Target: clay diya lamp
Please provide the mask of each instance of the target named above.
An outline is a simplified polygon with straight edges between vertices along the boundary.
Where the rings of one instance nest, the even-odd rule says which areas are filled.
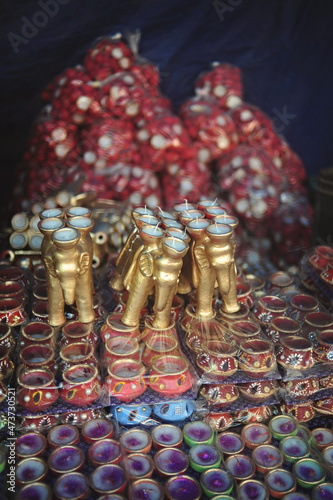
[[[24,308],[22,301],[15,298],[0,298],[0,323],[5,323],[11,326],[16,326],[20,325],[25,322],[29,318]]]
[[[154,360],[152,364],[152,368],[149,377],[149,387],[153,390],[164,396],[170,397],[175,395],[179,395],[192,388],[193,378],[189,369],[189,363],[185,357],[181,356],[167,355],[163,355]]]
[[[77,342],[90,343],[95,347],[98,341],[98,336],[93,330],[91,324],[83,324],[76,320],[67,323],[63,326],[62,331],[63,335],[60,342],[60,348],[72,343],[79,343]]]
[[[161,227],[166,230],[169,228],[173,228],[181,230],[185,229],[184,228],[183,224],[180,221],[162,217],[161,220]]]
[[[164,448],[177,448],[181,446],[183,442],[183,432],[177,427],[172,425],[166,424],[162,424],[154,427],[151,433],[153,447],[157,450]]]
[[[223,432],[217,435],[215,440],[215,444],[218,449],[225,455],[234,455],[240,453],[244,450],[245,444],[243,438],[239,435],[235,433],[226,431],[228,432]]]
[[[239,368],[252,378],[259,378],[264,377],[276,369],[276,360],[274,352],[274,345],[270,342],[259,338],[257,339],[249,340],[242,342],[240,347]]]
[[[46,282],[42,284],[36,285],[33,288],[33,299],[34,303],[41,301],[47,301],[48,299]]]
[[[48,345],[34,344],[36,345],[29,345],[20,350],[20,363],[25,366],[29,369],[34,369],[47,368],[51,370],[51,371],[55,371],[57,368],[54,357],[55,356],[54,349]]]
[[[38,500],[52,500],[53,498],[52,489],[46,484],[42,482],[35,482],[26,485],[18,491],[15,497],[15,500],[25,500],[29,499]]]
[[[296,478],[297,482],[301,488],[310,489],[308,488],[313,488],[318,485],[325,481],[325,473],[323,468],[317,461],[310,458],[306,458],[296,462],[293,466],[293,474]]]
[[[217,407],[222,407],[227,406],[238,399],[239,395],[238,389],[235,384],[203,384],[200,390],[200,395],[206,399],[208,403]]]
[[[123,493],[126,488],[127,484],[127,480],[125,472],[121,466],[113,464],[107,464],[97,468],[91,475],[90,478],[91,487],[96,493],[105,494],[119,494]]]
[[[261,473],[265,474],[274,469],[281,467],[283,460],[283,456],[279,449],[273,446],[269,445],[260,445],[252,451],[251,457],[256,466],[256,470]]]
[[[264,289],[266,283],[264,279],[261,277],[257,276],[253,274],[246,274],[244,279],[250,283],[254,292],[258,292]]]
[[[122,458],[122,453],[120,445],[117,441],[110,439],[103,439],[93,443],[90,447],[88,451],[88,457],[92,465],[96,467],[107,464],[119,464]]]
[[[273,319],[271,323],[267,329],[266,334],[271,341],[276,344],[280,342],[284,337],[289,336],[295,336],[299,334],[300,328],[300,324],[295,320],[291,318],[283,316],[278,317]]]
[[[332,446],[328,446],[322,450],[323,457],[325,461],[332,470],[333,470],[333,444]]]
[[[319,306],[318,300],[314,297],[310,295],[306,294],[296,294],[291,300],[290,304],[291,308],[290,313],[290,317],[302,323],[305,317],[308,313],[317,311]]]
[[[205,341],[210,340],[221,341],[225,341],[225,337],[226,329],[223,329],[219,322],[213,319],[205,320],[198,320],[193,311],[193,316],[190,320],[191,326],[187,330],[186,343],[189,349],[199,354],[202,352],[202,345]],[[192,311],[191,306],[187,306],[187,311]]]
[[[123,324],[121,320],[123,314],[119,313],[113,313],[108,316],[100,331],[100,336],[105,344],[109,339],[113,337],[124,336],[132,338],[139,342],[141,339],[141,335],[138,327],[130,327]]]
[[[315,247],[314,251],[310,257],[309,258],[309,262],[312,267],[318,271],[323,271],[333,259],[333,249],[330,247],[325,245],[321,245],[316,247]]]
[[[199,210],[203,210],[207,207],[220,207],[220,205],[217,199],[213,200],[208,199],[204,199],[197,202],[197,207]]]
[[[48,208],[39,213],[39,218],[42,220],[52,218],[63,218],[65,217],[65,213],[62,209],[58,208]]]
[[[327,266],[320,274],[321,279],[327,283],[328,285],[332,286],[333,282],[333,266],[331,261]]]
[[[212,429],[209,425],[202,421],[198,420],[198,421],[189,422],[184,426],[183,431],[183,435],[185,443],[190,447],[194,446],[198,444],[212,444],[214,440],[214,433]]]
[[[197,209],[188,209],[190,210],[185,210],[180,213],[178,213],[178,218],[181,223],[185,226],[191,221],[193,220],[200,219],[204,217],[204,212]]]
[[[156,358],[163,355],[179,355],[178,344],[178,340],[174,337],[170,337],[163,334],[157,334],[147,339],[145,348],[142,355],[142,362],[147,366],[151,367]]]
[[[0,380],[6,381],[11,378],[12,375],[14,370],[14,364],[12,360],[10,358],[11,350],[3,346],[0,346]]]
[[[317,337],[318,345],[315,349],[314,352],[315,359],[320,362],[329,363],[333,363],[333,329],[326,330],[320,331]]]
[[[37,457],[41,457],[44,453],[47,445],[47,441],[44,435],[37,432],[29,432],[19,436],[16,440],[16,444],[15,448],[16,456],[20,459]]]
[[[63,446],[74,445],[78,444],[79,440],[79,433],[78,429],[74,426],[69,424],[63,424],[52,428],[49,432],[47,436],[48,443],[50,448],[54,449]]]
[[[108,439],[112,437],[114,432],[113,425],[109,420],[101,418],[90,420],[84,423],[81,431],[83,439],[88,443],[91,444],[99,440],[104,439]]]
[[[261,445],[266,445],[270,443],[272,438],[272,435],[269,429],[265,424],[254,422],[255,423],[250,423],[246,425],[242,428],[241,435],[245,442],[246,446],[250,449],[254,449]]]
[[[213,340],[202,343],[202,352],[197,355],[197,362],[198,368],[204,373],[217,377],[222,380],[231,376],[238,370],[238,362],[236,358],[238,348],[231,344],[226,342],[222,342],[218,340]]]
[[[145,368],[143,364],[129,358],[125,358],[114,362],[108,368],[108,377],[106,378],[105,385],[109,394],[114,397],[123,402],[130,402],[144,393],[147,387],[145,379]]]
[[[287,369],[296,370],[303,370],[311,368],[315,364],[315,360],[313,356],[313,343],[308,339],[295,336],[288,336],[280,340],[281,344],[277,351],[276,357],[278,363]]]
[[[297,379],[286,381],[280,381],[280,385],[281,389],[285,390],[287,394],[293,398],[297,399],[298,398],[302,398],[310,396],[316,393],[320,388],[319,382],[318,378],[304,378],[302,379]]]
[[[290,415],[277,415],[270,420],[268,425],[271,433],[274,438],[280,440],[287,436],[293,436],[297,435],[298,429],[298,424],[296,420]]]
[[[238,320],[230,325],[230,333],[232,334],[235,341],[239,345],[244,341],[260,337],[260,326],[256,323],[250,320]]]
[[[45,461],[38,457],[31,458],[29,457],[18,462],[16,468],[16,484],[20,487],[32,482],[42,481],[46,476],[48,471],[48,467]]]
[[[218,206],[208,206],[203,209],[204,215],[208,220],[212,220],[215,223],[215,218],[218,217],[220,218],[216,221],[218,223],[222,223],[223,225],[223,216],[227,216],[226,210],[222,207]]]
[[[319,449],[323,449],[331,445],[333,445],[333,433],[331,429],[325,428],[317,428],[312,431],[312,436],[315,442]]]
[[[152,212],[154,213],[156,217],[163,218],[167,219],[176,220],[176,216],[173,214],[169,212],[163,210],[159,207]]]
[[[252,499],[261,500],[269,500],[269,492],[266,486],[262,482],[252,479],[246,480],[241,483],[238,488],[237,497],[240,500],[254,500]]]
[[[105,345],[105,350],[102,355],[101,360],[104,367],[106,368],[114,362],[120,360],[124,358],[130,358],[136,361],[140,361],[140,356],[139,345],[137,341],[130,337],[126,337],[119,336],[108,339]]]
[[[57,401],[59,395],[58,390],[54,382],[54,375],[49,369],[43,368],[45,369],[23,370],[18,374],[18,381],[17,402],[22,406],[32,412],[38,412],[47,408]]]
[[[154,465],[157,472],[161,478],[165,479],[173,476],[182,474],[186,472],[189,466],[189,459],[185,452],[177,448],[165,448],[158,451],[154,456]]]
[[[58,476],[58,475],[73,472],[77,472],[83,468],[85,461],[85,455],[82,449],[75,446],[63,446],[53,450],[48,458],[48,467],[52,474]]]
[[[25,288],[23,284],[17,281],[12,281],[0,281],[0,299],[15,299],[22,303],[22,304],[26,304],[27,300],[27,296],[25,292]]]
[[[210,469],[201,474],[200,481],[201,486],[204,494],[209,498],[215,497],[218,494],[230,494],[233,488],[234,484],[233,479],[230,472],[224,470],[218,469]]]
[[[74,366],[82,364],[88,364],[91,366],[97,366],[97,360],[94,353],[94,348],[92,344],[84,342],[80,342],[76,343],[72,343],[65,346],[60,350],[60,359],[61,357],[60,368],[61,372],[64,372],[68,369]]]
[[[144,328],[142,332],[141,340],[146,344],[151,338],[161,335],[165,337],[170,337],[178,339],[177,332],[175,327],[175,323],[172,319],[169,326],[165,328],[158,328],[152,325],[153,319],[152,317],[146,317],[144,323]]]
[[[63,386],[60,390],[60,397],[66,402],[78,407],[87,406],[94,402],[99,397],[101,390],[101,385],[98,378],[98,372],[96,367],[85,364],[80,365],[76,365],[69,368],[63,373]]]
[[[189,454],[190,464],[193,470],[201,473],[209,469],[218,468],[221,462],[222,458],[220,451],[215,447],[211,445],[205,444],[199,444],[194,446],[190,449]]]
[[[154,480],[148,478],[144,479],[137,480],[131,483],[129,487],[128,494],[128,500],[139,500],[143,498],[146,500],[163,500],[164,496],[163,488],[160,483]]]
[[[237,292],[237,299],[239,303],[242,303],[246,305],[250,309],[254,306],[255,302],[252,293],[252,287],[250,283],[246,282],[239,282],[236,284]]]
[[[146,431],[138,429],[133,429],[125,432],[120,438],[120,443],[126,453],[149,453],[152,445],[152,439],[150,435]]]
[[[326,500],[332,498],[333,498],[333,483],[331,483],[325,482],[315,487],[312,491],[312,499],[315,500]]]
[[[239,385],[239,391],[242,395],[242,396],[251,401],[261,401],[266,400],[271,397],[276,393],[278,386],[276,380],[269,380],[265,381],[257,381],[245,383]]]
[[[283,455],[285,461],[292,463],[296,462],[296,461],[301,459],[306,458],[310,455],[310,448],[307,442],[301,438],[297,436],[287,436],[280,442],[279,446]]]
[[[243,481],[252,478],[256,472],[256,468],[254,463],[251,458],[246,455],[239,454],[241,455],[229,456],[225,462],[225,467],[231,474],[235,480],[239,481]]]
[[[200,484],[194,479],[189,476],[185,475],[179,475],[181,476],[171,478],[167,480],[164,487],[165,497],[166,500],[200,500],[202,495],[202,490]]]
[[[132,453],[123,459],[123,465],[131,481],[142,479],[150,478],[152,476],[154,469],[154,464],[152,459],[149,455],[138,453]]]
[[[87,478],[81,473],[77,472],[70,473],[59,476],[54,484],[53,489],[54,495],[57,500],[84,500],[89,497],[90,492],[89,483]]]
[[[54,328],[44,322],[36,321],[27,324],[22,327],[21,334],[20,346],[21,348],[32,345],[47,345],[53,347],[55,346]]]
[[[184,200],[184,203],[176,204],[173,208],[173,212],[177,217],[179,216],[177,215],[186,210],[190,210],[198,208],[197,207],[197,205],[192,203],[188,203],[187,200]]]
[[[283,500],[310,500],[310,497],[304,493],[298,492],[294,492],[286,494],[283,498]]]
[[[32,315],[31,317],[33,321],[37,321],[46,322],[48,321],[49,311],[49,306],[47,301],[36,301],[36,302],[32,307]]]
[[[276,469],[269,472],[265,477],[265,483],[270,493],[273,498],[283,498],[287,494],[296,491],[296,481],[292,474],[288,471],[283,469]]]
[[[11,327],[8,324],[0,323],[0,347],[6,348],[10,354],[14,348],[16,344],[15,340],[13,336]]]
[[[34,284],[37,285],[46,284],[46,274],[44,265],[39,265],[35,267],[33,273]]]
[[[311,341],[317,338],[318,335],[321,331],[333,328],[333,317],[331,314],[320,311],[318,312],[310,312],[305,316],[303,325],[302,330],[302,336],[303,336],[311,340]]]
[[[283,271],[278,271],[269,276],[268,283],[268,291],[270,291],[273,289],[277,289],[282,292],[283,288],[291,286],[293,282],[293,277],[287,273]]]
[[[268,326],[275,317],[284,316],[287,310],[287,305],[285,301],[278,297],[267,295],[260,298],[257,305],[254,310],[254,314],[257,319],[262,326]]]

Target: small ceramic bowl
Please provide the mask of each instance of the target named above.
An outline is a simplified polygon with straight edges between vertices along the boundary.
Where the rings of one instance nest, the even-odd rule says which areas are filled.
[[[310,458],[306,458],[296,462],[293,466],[293,473],[300,487],[308,489],[308,488],[312,488],[324,482],[325,480],[325,473],[323,468],[317,461]]]

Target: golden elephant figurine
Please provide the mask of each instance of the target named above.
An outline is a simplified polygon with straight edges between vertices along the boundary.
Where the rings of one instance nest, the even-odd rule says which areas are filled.
[[[46,269],[49,305],[49,322],[51,326],[60,326],[65,323],[64,308],[65,304],[72,305],[75,301],[78,311],[79,321],[82,323],[89,323],[94,321],[95,317],[93,306],[92,273],[92,269],[91,265],[92,255],[87,251],[80,250],[79,242],[81,237],[80,231],[70,227],[64,227],[54,231],[51,237],[52,245],[48,247],[48,252],[42,255]]]

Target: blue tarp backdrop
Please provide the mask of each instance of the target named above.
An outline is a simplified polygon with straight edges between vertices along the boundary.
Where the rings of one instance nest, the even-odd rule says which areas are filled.
[[[273,118],[276,128],[289,142],[304,161],[309,175],[314,176],[320,169],[333,164],[333,97],[333,2],[329,0],[123,0],[3,0],[1,11],[2,27],[1,46],[1,121],[2,129],[0,141],[3,182],[0,183],[3,193],[5,182],[12,179],[14,168],[23,153],[31,122],[37,114],[41,105],[38,96],[49,81],[67,67],[81,62],[88,47],[100,36],[138,29],[143,33],[139,52],[158,65],[162,78],[162,91],[172,99],[176,109],[184,99],[192,95],[194,80],[199,73],[208,69],[212,60],[224,61],[237,65],[242,69],[246,100],[257,105]]]

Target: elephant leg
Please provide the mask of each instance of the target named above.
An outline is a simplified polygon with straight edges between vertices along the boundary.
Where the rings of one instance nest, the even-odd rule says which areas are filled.
[[[50,275],[46,274],[46,282],[48,297],[48,302],[49,310],[48,321],[50,325],[54,327],[61,326],[67,321],[64,314],[64,307],[65,305],[63,293],[59,280]]]
[[[199,282],[197,288],[197,296],[196,315],[202,318],[210,318],[214,316],[213,305],[212,307],[215,279],[216,277],[213,269],[210,268],[206,270],[201,270],[199,276]]]
[[[140,313],[148,297],[149,293],[153,286],[153,278],[144,276],[139,270],[133,277],[132,284],[129,294],[124,313],[122,317],[122,322],[126,325],[135,327],[139,325],[140,317]]]
[[[92,281],[91,276],[89,271],[82,275],[77,278],[76,293],[75,295],[76,299],[76,304],[78,311],[78,315],[80,323],[92,323],[95,319],[95,314],[93,306],[93,298]]]
[[[240,310],[240,306],[237,299],[236,273],[236,269],[233,263],[230,267],[230,284],[229,291],[226,295],[221,293],[222,297],[222,311],[230,314],[235,313]]]
[[[152,326],[156,328],[169,328],[171,321],[171,310],[173,298],[177,290],[177,284],[165,285],[167,284],[161,285],[156,287],[155,300],[154,308],[155,317],[152,322]]]

